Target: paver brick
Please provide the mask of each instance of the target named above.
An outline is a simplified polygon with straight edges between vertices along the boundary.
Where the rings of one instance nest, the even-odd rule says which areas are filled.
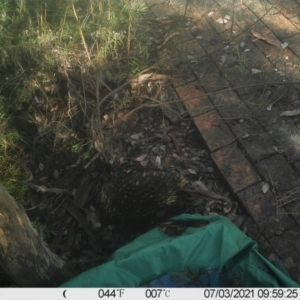
[[[194,117],[213,109],[213,105],[212,104],[206,95],[205,92],[199,89],[192,83],[177,87],[176,90],[183,103],[191,116],[192,117]]]
[[[289,20],[294,26],[298,28],[299,31],[300,27],[300,15],[297,16],[290,19]]]
[[[207,21],[213,29],[214,30],[218,33],[220,34],[222,32],[231,28],[232,26],[232,19],[226,21],[228,22],[222,24],[217,21],[221,18],[224,18],[225,14],[222,10],[222,9],[219,8],[218,10],[214,10],[214,14],[210,17],[207,17],[206,19]]]
[[[228,144],[233,141],[234,137],[224,122],[219,114],[214,110],[213,110],[201,115],[194,118],[194,123],[198,129],[208,147],[211,152],[219,148]]]
[[[300,249],[300,228],[294,228],[284,232],[282,235],[281,235],[274,238],[273,244],[274,248],[278,255],[282,260],[287,268],[289,273],[292,277],[296,281],[300,282],[300,275],[299,271],[300,267],[300,255],[299,257]]]
[[[248,7],[244,4],[242,3],[239,7],[238,12],[234,7],[234,23],[238,25],[241,29],[243,31],[249,31],[249,28],[251,28],[253,24],[253,20],[258,18],[256,16],[250,9],[249,11]]]
[[[278,42],[280,44],[284,42],[288,42],[289,46],[287,48],[283,49],[277,47],[260,40],[256,41],[255,40],[255,44],[260,50],[267,59],[264,60],[269,61],[273,63],[266,68],[262,68],[263,71],[268,73],[270,78],[272,75],[278,77],[277,81],[281,81],[286,76],[289,80],[294,81],[299,80],[300,76],[299,68],[297,67],[299,59],[291,50],[294,50],[294,45],[296,45],[296,51],[298,43],[295,43],[295,40],[298,41],[299,31],[297,36],[293,36],[282,40],[277,39],[273,32],[268,29],[262,22],[258,22],[255,26],[255,31],[270,37],[275,38]]]
[[[197,39],[201,47],[203,47],[207,54],[207,55],[211,56],[213,53],[217,53],[225,47],[221,38],[221,37],[214,29],[206,20],[207,19],[201,19],[195,25],[197,29],[196,30],[192,32],[193,36],[196,38],[201,36],[201,39]]]
[[[177,44],[177,46],[180,44],[185,44],[187,42],[192,41],[194,37],[193,36],[189,30],[183,29],[185,30],[178,30],[179,35],[175,36],[174,37],[173,42]]]
[[[231,32],[231,40],[234,40],[236,34],[240,34],[242,29],[249,27],[248,24],[253,21],[253,13],[245,6],[241,3],[235,3],[233,12],[232,7],[232,2],[224,2],[224,0],[219,0],[221,1],[215,1],[219,3],[218,8],[213,10],[214,14],[209,17],[206,17],[207,22],[219,33],[226,31]],[[226,20],[228,22],[221,24],[218,20],[223,18],[227,15],[231,18]]]
[[[225,178],[232,188],[234,192],[238,192],[260,181],[260,178],[256,172],[240,150],[236,144],[231,144],[211,154],[211,156],[219,169]]]
[[[300,173],[300,161],[298,161],[294,163],[295,166],[298,173],[299,175]]]
[[[286,38],[285,41],[286,42],[288,43],[288,47],[296,54],[299,59],[300,57],[300,49],[299,38],[299,34],[296,36],[294,36]]]
[[[151,10],[156,16],[157,17],[164,17],[172,15],[174,15],[174,11],[171,6],[166,3],[166,1],[158,0],[145,0],[146,3]]]
[[[251,112],[245,104],[238,96],[235,92],[230,89],[228,90],[223,90],[216,94],[212,94],[209,96],[212,100],[213,103],[223,118],[227,121],[234,119],[238,119],[249,118],[252,116]]]
[[[292,52],[294,51],[291,51],[290,47],[282,50],[278,49],[277,49],[271,52],[269,50],[268,54],[268,58],[276,68],[274,68],[274,72],[279,71],[279,75],[282,77],[286,77],[287,79],[291,81],[295,81],[300,80],[300,72],[298,66],[299,61],[299,57]],[[263,48],[264,47],[260,47],[261,50],[266,53]],[[289,38],[285,40],[285,42],[289,42]],[[297,37],[292,37],[291,40],[295,39]],[[300,39],[300,34],[299,37]]]
[[[188,2],[184,0],[185,1],[173,1],[172,5],[174,9],[177,13],[181,15],[185,15],[189,17],[199,17],[203,18],[203,14],[208,11],[217,6],[214,0],[198,1],[194,4],[192,1]]]
[[[181,62],[183,63],[179,63],[176,69],[176,73],[174,77],[172,79],[172,83],[175,88],[188,83],[194,82],[196,79],[195,75],[192,72],[187,63]]]
[[[281,148],[283,150],[290,160],[295,161],[300,159],[300,132],[296,126],[288,119],[279,116],[279,115],[273,119],[277,120],[267,127],[273,139],[277,141]]]
[[[299,178],[295,172],[290,166],[283,156],[278,154],[269,158],[267,158],[256,164],[258,168],[260,173],[264,176],[265,180],[271,183],[276,190],[281,191],[287,191],[299,186],[300,182]]]
[[[275,6],[275,7],[279,12],[279,13],[283,15],[288,19],[292,18],[300,14],[300,7],[299,3],[298,3],[293,0],[286,0],[282,1],[274,0],[269,0],[269,2]]]
[[[229,84],[227,80],[219,73],[221,72],[216,72],[217,67],[214,63],[209,57],[205,56],[206,57],[202,56],[204,57],[198,58],[198,63],[193,64],[190,66],[193,72],[198,79],[199,81],[199,85],[203,86],[207,92],[211,91],[215,92],[216,90],[220,90],[226,88],[228,88]]]
[[[275,73],[274,67],[258,49],[254,44],[246,39],[247,47],[251,51],[244,53],[234,45],[230,45],[231,54],[225,56],[225,60],[222,66],[222,71],[226,77],[232,84],[234,86],[245,86],[258,85],[253,88],[256,89],[263,82],[264,82],[270,77],[269,74]],[[252,72],[253,68],[254,69],[258,70],[257,74]],[[243,92],[243,90],[239,90],[239,94]],[[215,63],[219,63],[216,60]]]
[[[272,103],[273,98],[270,99],[270,98],[265,95],[258,92],[257,92],[255,96],[249,99],[251,100],[245,99],[250,107],[256,119],[257,120],[263,124],[268,128],[270,128],[269,132],[272,133],[272,126],[278,122],[283,118],[279,116],[281,112],[278,107],[271,107],[271,110],[266,108]]]
[[[253,161],[258,161],[271,155],[276,153],[273,147],[274,143],[271,137],[264,130],[259,124],[252,121],[245,121],[243,122],[231,127],[233,131],[239,139],[240,142],[246,151]]]
[[[250,187],[237,194],[240,200],[247,209],[250,214],[260,228],[263,229],[263,233],[268,239],[288,229],[296,226],[296,224],[286,213],[285,215],[283,209],[278,208],[276,198],[269,189],[265,194],[262,191],[263,182],[260,182]],[[278,214],[278,211],[282,213],[283,214]]]
[[[202,21],[204,18],[206,13],[217,8],[218,8],[218,6],[215,2],[214,0],[197,1],[195,4],[193,1],[178,0],[180,1],[172,1],[172,6],[177,13],[181,15],[185,15],[189,20],[193,19],[193,23],[196,21]]]
[[[197,40],[193,39],[194,40],[186,41],[184,44],[180,45],[182,44],[177,45],[178,50],[182,52],[183,50],[185,54],[185,55],[184,59],[190,61],[188,62],[192,63],[196,62],[199,58],[204,57],[206,57],[206,53],[205,51],[200,45]]]
[[[280,208],[284,209],[285,213],[290,215],[295,221],[298,225],[299,227],[300,225],[300,217],[299,219],[300,211],[300,200],[299,202],[300,196],[300,188],[296,187],[295,189],[290,190],[286,192],[279,192],[276,198],[277,203]]]
[[[298,33],[298,29],[276,9],[272,8],[268,13],[264,12],[264,8],[260,1],[255,1],[255,4],[249,4],[250,2],[246,4],[256,14],[260,17],[262,17],[262,21],[268,26],[279,39],[283,39],[294,35]]]
[[[262,17],[268,14],[272,15],[278,13],[278,10],[274,7],[273,3],[270,3],[270,1],[264,1],[263,3],[259,3],[262,1],[248,1],[244,2],[244,4],[249,9],[254,12],[254,13],[260,17]]]

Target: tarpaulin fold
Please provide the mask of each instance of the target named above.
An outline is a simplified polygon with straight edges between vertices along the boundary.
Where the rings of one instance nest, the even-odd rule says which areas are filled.
[[[221,216],[207,216],[183,214],[172,219],[174,221],[187,224],[187,228],[180,236],[167,236],[158,227],[140,236],[130,243],[116,251],[108,262],[85,272],[63,284],[62,287],[114,287],[169,286],[216,286],[273,287],[298,287],[297,283],[278,269],[258,251],[258,245],[234,225],[228,218]],[[193,223],[200,223],[207,224],[201,227],[193,227]]]

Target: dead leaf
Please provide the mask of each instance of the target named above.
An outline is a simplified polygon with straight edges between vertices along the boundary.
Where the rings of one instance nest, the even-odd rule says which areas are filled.
[[[165,81],[171,78],[170,76],[162,74],[146,73],[148,74],[144,74],[136,76],[131,79],[130,83],[133,89],[137,87],[143,83],[150,80],[154,81],[159,80],[163,80]]]
[[[133,139],[138,139],[143,138],[143,134],[141,133],[136,133],[138,134],[134,134],[130,136],[132,140]]]
[[[101,227],[101,225],[95,212],[95,210],[93,206],[88,207],[90,208],[85,209],[86,217],[87,222],[91,223],[93,228],[96,229]]]
[[[149,161],[150,160],[146,159],[140,162],[140,164],[144,167],[146,167]]]
[[[53,175],[54,179],[58,179],[60,175],[58,170],[56,168],[53,173]]]
[[[298,265],[294,262],[292,257],[287,257],[286,259],[285,257],[284,264],[287,268],[292,268]]]
[[[214,172],[214,168],[210,167],[207,167],[206,170],[208,173],[213,173]]]
[[[231,207],[224,207],[223,210],[225,214],[229,213],[231,211]]]
[[[209,212],[212,205],[213,206],[214,206],[216,201],[214,200],[209,201],[208,203],[206,203],[205,207]]]
[[[117,109],[113,111],[108,112],[110,113],[109,114],[104,115],[102,119],[102,123],[104,128],[119,128],[123,126],[124,127],[129,127],[131,128],[135,126],[135,122],[137,121],[136,116],[134,112],[134,110],[124,109]]]
[[[254,68],[251,69],[252,74],[257,74],[263,72],[261,70]]]
[[[268,183],[264,183],[262,187],[262,190],[264,194],[268,191],[270,187]]]
[[[135,160],[139,162],[143,161],[147,156],[149,154],[144,153],[146,154],[143,154],[136,158]]]
[[[256,31],[252,30],[251,35],[256,39],[262,40],[266,42],[271,45],[275,46],[280,49],[282,49],[281,42],[273,35],[265,33],[260,33]]]
[[[37,96],[35,94],[34,99],[37,103],[40,103],[41,102]]]
[[[282,112],[280,115],[281,116],[289,116],[287,117],[294,116],[300,114],[300,109],[294,109],[296,110]]]
[[[158,155],[155,160],[155,162],[157,166],[161,166],[161,159]]]
[[[225,24],[229,21],[228,20],[225,15],[225,18],[220,18],[217,20],[215,21],[221,24]]]
[[[197,174],[195,170],[192,169],[188,169],[188,172],[192,174]]]
[[[199,188],[205,191],[209,191],[205,184],[200,180],[197,181],[193,182],[192,181],[192,186],[196,188]]]
[[[175,147],[175,149],[177,153],[181,153],[181,149],[179,143],[178,144],[176,136],[174,132],[171,132],[167,135],[169,135]]]
[[[166,164],[170,164],[172,160],[173,159],[169,156],[165,157],[165,162]]]

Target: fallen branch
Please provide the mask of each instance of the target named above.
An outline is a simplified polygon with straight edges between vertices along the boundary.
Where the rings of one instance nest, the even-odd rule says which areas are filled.
[[[231,203],[233,201],[227,197],[221,195],[215,194],[216,193],[210,191],[206,191],[202,189],[193,190],[191,189],[183,189],[183,191],[191,193],[201,194],[202,195],[212,199],[219,200],[223,201],[227,203]]]
[[[46,193],[44,192],[60,194],[65,194],[72,195],[72,194],[69,190],[65,189],[55,188],[48,188],[44,186],[36,185],[27,182],[23,182],[23,183],[39,192]]]

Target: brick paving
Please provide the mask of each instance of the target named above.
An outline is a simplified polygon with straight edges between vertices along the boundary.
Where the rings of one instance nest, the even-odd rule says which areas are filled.
[[[300,116],[288,117],[281,117],[280,113],[286,110],[300,109],[300,62],[300,1],[292,0],[278,1],[226,0],[189,1],[185,0],[144,0],[157,19],[175,15],[186,16],[188,20],[170,42],[169,55],[179,55],[184,63],[179,64],[173,71],[173,86],[188,111],[205,142],[216,165],[233,191],[250,214],[277,255],[285,264],[292,277],[300,284],[300,199],[300,147]],[[251,30],[272,38],[280,44],[275,45],[254,37]],[[271,187],[266,193],[262,193],[262,186],[267,181]],[[172,27],[162,28],[172,34]],[[289,46],[281,49],[280,45],[285,42]],[[220,18],[228,20],[221,25]]]

